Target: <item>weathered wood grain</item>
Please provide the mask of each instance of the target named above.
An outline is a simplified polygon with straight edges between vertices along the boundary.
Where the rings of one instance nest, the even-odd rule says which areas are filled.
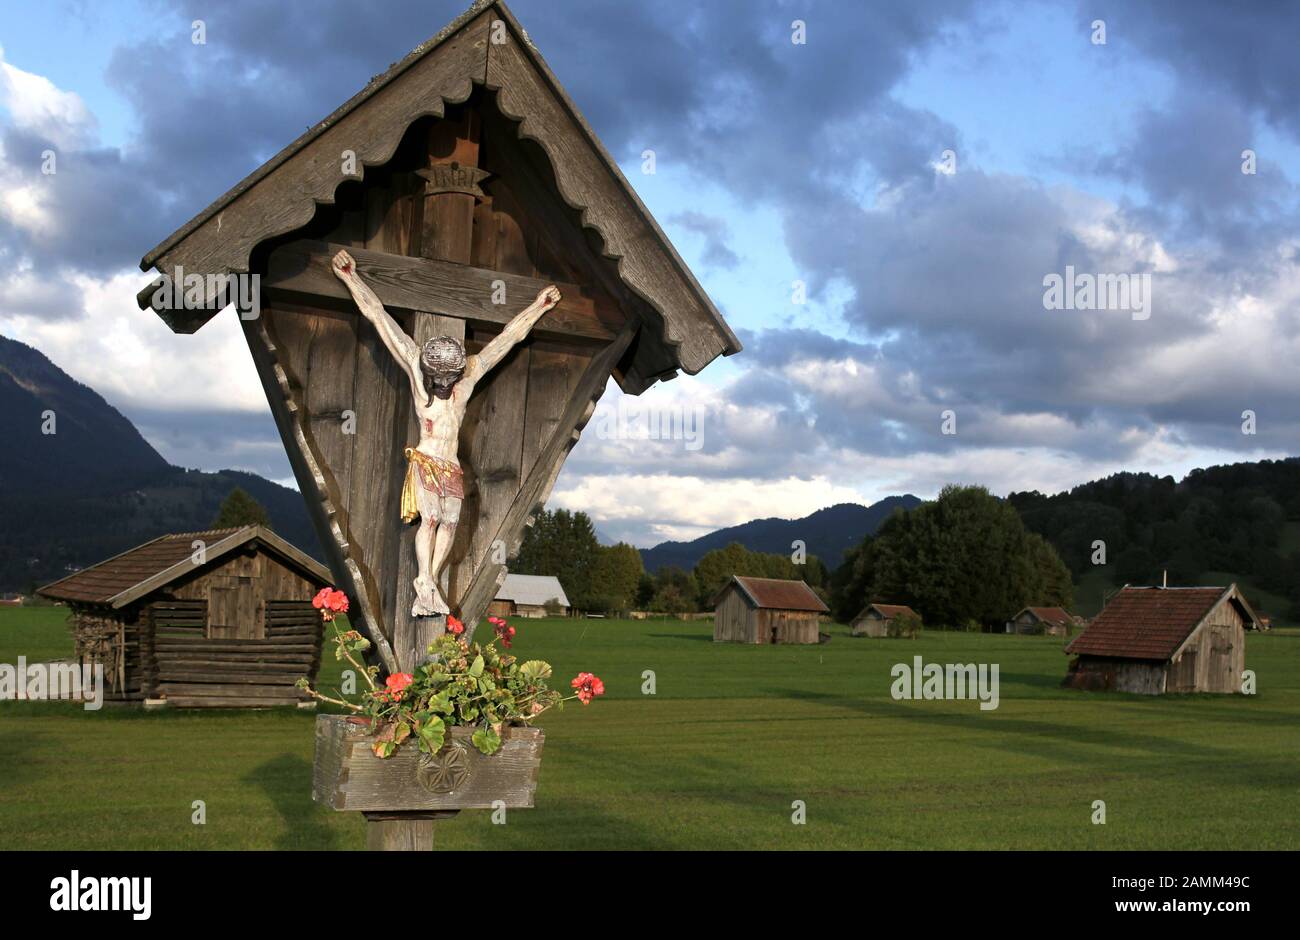
[[[400,747],[387,759],[376,758],[370,748],[374,741],[367,728],[336,715],[316,716],[316,755],[313,780],[313,800],[336,810],[359,810],[373,812],[425,812],[493,807],[500,800],[508,809],[533,807],[545,736],[540,728],[504,728],[501,748],[495,755],[483,756],[470,741],[473,728],[456,727],[449,730],[443,758],[455,750],[464,768],[463,776],[448,776],[443,787],[456,780],[454,788],[444,793],[430,788],[430,775],[427,769],[428,759],[413,743]]]
[[[280,434],[286,445],[286,450],[337,587],[345,591],[356,604],[349,617],[373,642],[375,655],[388,671],[397,671],[398,667],[390,643],[371,599],[372,595],[351,555],[350,543],[341,526],[335,504],[336,496],[331,495],[323,470],[299,418],[300,407],[284,366],[279,361],[280,351],[266,326],[264,315],[254,320],[241,320],[241,325]]]
[[[409,257],[394,253],[349,247],[359,273],[389,311],[416,310],[461,318],[477,325],[504,325],[552,281],[502,270],[484,269],[442,260]],[[346,288],[333,273],[329,263],[341,244],[302,240],[281,245],[270,253],[268,272],[262,283],[270,298],[315,303],[327,298],[332,309],[356,312]],[[623,320],[612,300],[604,296],[590,296],[591,291],[576,284],[558,282],[564,299],[541,319],[533,331],[539,336],[609,341]],[[497,281],[504,285],[506,304],[492,302]]]

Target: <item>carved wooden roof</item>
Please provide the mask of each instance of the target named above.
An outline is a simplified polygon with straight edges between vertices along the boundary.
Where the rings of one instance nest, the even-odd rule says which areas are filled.
[[[333,204],[337,187],[349,180],[364,179],[366,168],[384,164],[392,157],[409,126],[425,116],[443,116],[445,106],[466,101],[477,84],[496,91],[499,109],[518,124],[518,135],[536,142],[550,159],[560,197],[580,214],[582,225],[598,233],[605,256],[615,261],[620,279],[653,313],[632,353],[640,364],[638,377],[623,384],[634,394],[679,368],[693,375],[718,356],[738,352],[742,346],[579,112],[505,4],[497,0],[478,0],[466,12],[372,81],[342,105],[143,256],[141,268],[171,275],[179,265],[186,274],[219,275],[248,273],[256,246],[310,223],[319,205]],[[157,310],[176,332],[194,332],[217,311]],[[348,149],[356,154],[356,172],[346,175],[340,155]],[[141,308],[150,306],[151,286],[139,294]],[[508,41],[496,42],[489,33],[500,34],[502,22]]]

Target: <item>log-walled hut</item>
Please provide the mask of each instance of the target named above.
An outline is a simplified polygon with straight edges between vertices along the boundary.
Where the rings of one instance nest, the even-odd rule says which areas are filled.
[[[246,527],[165,535],[38,589],[41,595],[69,605],[78,661],[104,665],[105,699],[121,701],[164,699],[172,706],[254,707],[296,704],[305,698],[294,685],[301,676],[313,680],[320,663],[321,619],[310,600],[330,580],[326,568],[266,528],[252,525]]]
[[[1245,630],[1258,628],[1258,618],[1235,584],[1228,587],[1124,587],[1080,635],[1067,645],[1065,652],[1074,657],[1063,685],[1084,690],[1110,690],[1150,694],[1170,692],[1240,692],[1245,660]]]
[[[1042,607],[1030,606],[1023,609],[1006,623],[1006,632],[1012,634],[1061,636],[1068,636],[1076,622],[1075,618],[1061,607]]]
[[[921,623],[921,619],[910,606],[871,603],[850,622],[852,635],[879,638],[897,635],[897,631],[891,634],[891,629],[900,617],[905,621],[909,619],[916,624]]]
[[[829,609],[805,582],[733,575],[715,596],[714,641],[759,644],[815,644],[819,642],[819,617]]]

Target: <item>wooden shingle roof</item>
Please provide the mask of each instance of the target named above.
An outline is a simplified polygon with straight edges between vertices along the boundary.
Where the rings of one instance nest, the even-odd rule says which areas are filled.
[[[1053,624],[1068,624],[1073,622],[1073,618],[1067,611],[1060,607],[1046,607],[1028,606],[1017,614],[1017,618],[1027,611],[1040,621]]]
[[[872,603],[867,606],[858,616],[855,620],[862,617],[869,611],[873,609],[877,611],[885,619],[891,619],[895,617],[909,615],[917,618],[918,616],[913,609],[906,605],[897,605],[877,603]]]
[[[735,584],[750,605],[756,608],[824,612],[828,612],[828,608],[804,581],[762,578],[733,575],[715,597],[714,604],[728,588]]]
[[[443,116],[446,104],[464,102],[478,85],[494,90],[501,110],[519,123],[519,134],[535,142],[550,159],[560,196],[600,238],[604,256],[617,262],[617,275],[652,315],[632,353],[641,379],[618,378],[633,395],[679,369],[695,374],[716,357],[740,351],[740,342],[560,84],[524,30],[502,0],[475,0],[468,10],[383,73],[146,254],[140,268],[171,277],[180,269],[215,285],[228,275],[251,273],[253,253],[260,244],[311,223],[318,206],[333,204],[340,184],[365,178],[367,169],[388,162],[411,124],[429,115]],[[154,309],[175,332],[193,333],[218,310],[163,306]],[[136,297],[142,310],[152,306],[158,278]],[[356,153],[355,170],[338,157],[346,151]]]
[[[265,527],[250,526],[163,535],[128,551],[91,566],[38,589],[37,593],[52,599],[119,608],[195,570],[193,558],[195,541],[204,542],[204,566],[251,542],[257,542],[306,579],[323,586],[331,581],[328,569]]]
[[[1110,657],[1164,661],[1170,659],[1212,611],[1225,602],[1235,604],[1250,628],[1257,623],[1257,618],[1234,584],[1228,587],[1194,587],[1182,588],[1124,587],[1083,632],[1066,647],[1065,653]]]

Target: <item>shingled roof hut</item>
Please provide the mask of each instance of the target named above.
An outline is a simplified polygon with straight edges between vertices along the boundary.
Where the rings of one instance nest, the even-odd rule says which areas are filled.
[[[164,698],[174,706],[253,707],[296,704],[304,698],[294,685],[301,676],[313,680],[320,662],[321,620],[310,599],[331,579],[323,566],[266,528],[254,526],[165,535],[38,589],[40,595],[67,603],[71,610],[77,660],[104,665],[105,699],[123,701]]]
[[[715,596],[714,641],[760,644],[814,644],[819,642],[819,617],[829,609],[805,582],[733,575]]]
[[[1006,623],[1006,633],[1030,635],[1068,636],[1077,621],[1070,613],[1060,607],[1049,607],[1027,606]]]
[[[1075,656],[1063,685],[1084,690],[1110,690],[1152,694],[1171,692],[1239,692],[1245,663],[1245,629],[1258,629],[1258,618],[1234,583],[1228,587],[1124,587],[1080,635],[1065,648],[1067,654]]]
[[[921,624],[921,618],[910,606],[878,603],[871,603],[858,614],[850,623],[851,635],[878,638],[891,636],[891,627],[900,617],[917,625]],[[915,636],[914,632],[909,635]]]

